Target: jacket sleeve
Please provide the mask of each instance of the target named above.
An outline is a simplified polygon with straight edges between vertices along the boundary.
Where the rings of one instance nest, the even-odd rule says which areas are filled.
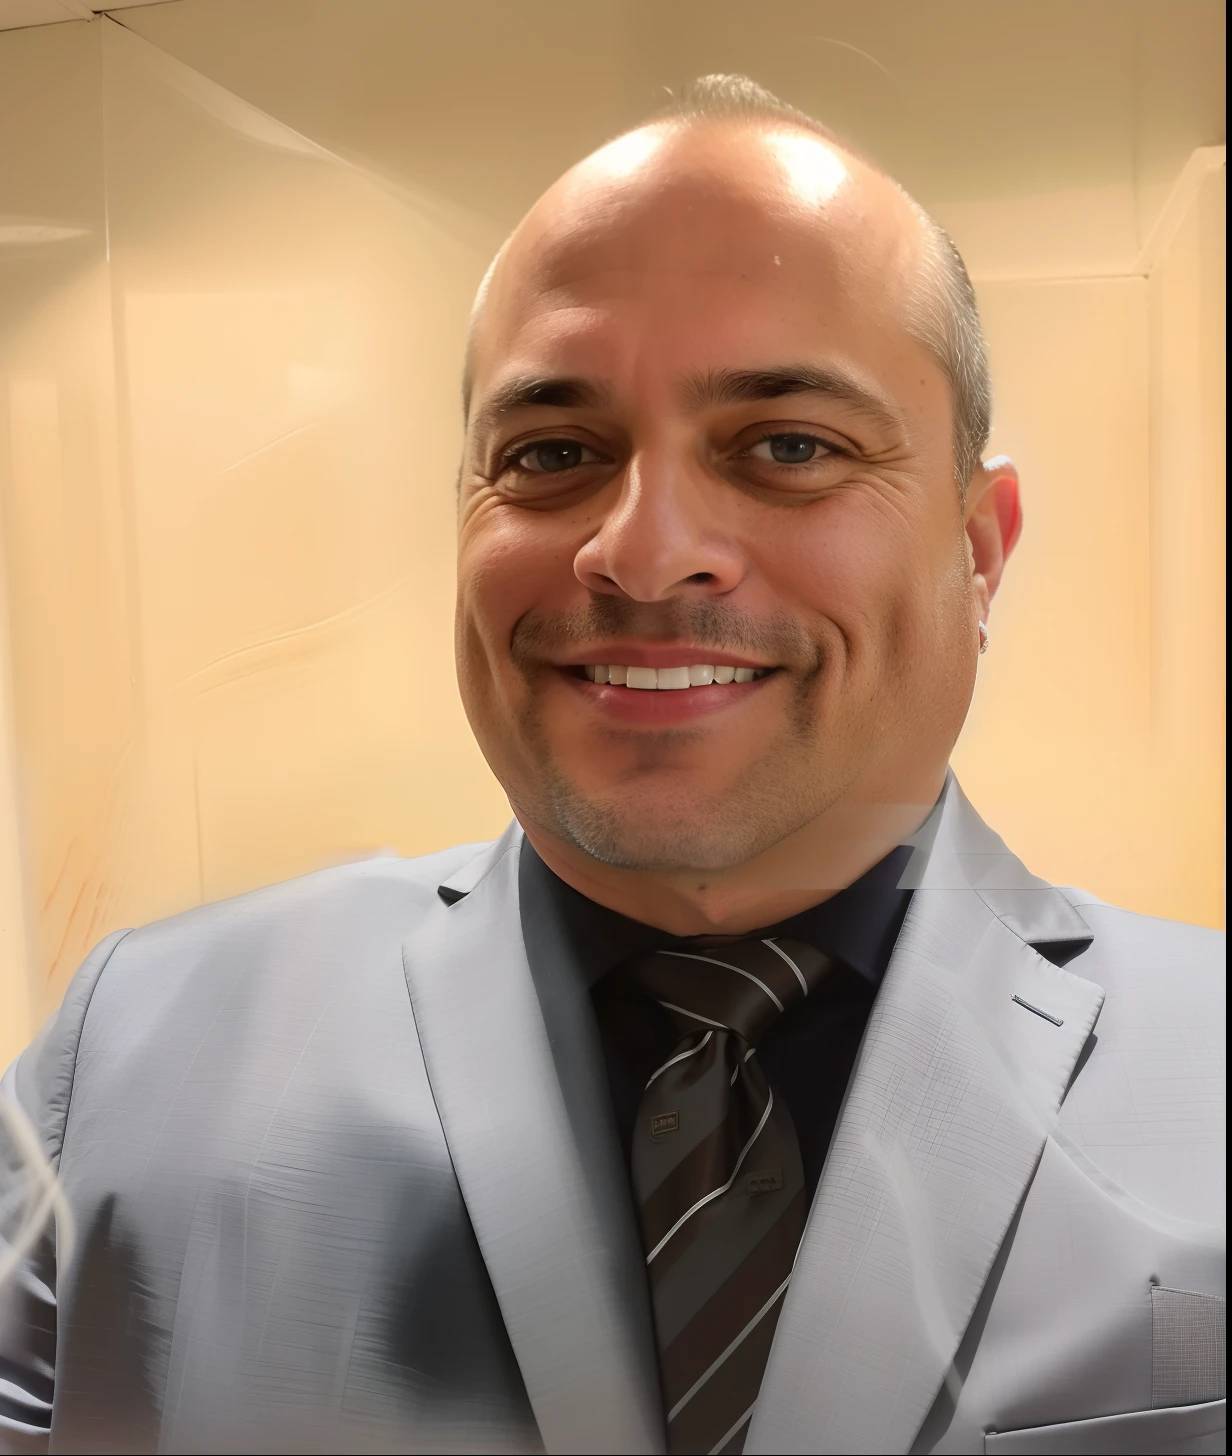
[[[124,929],[109,936],[92,951],[74,977],[61,1006],[34,1041],[0,1079],[0,1095],[6,1116],[0,1119],[0,1453],[39,1453],[48,1451],[55,1379],[57,1245],[66,1235],[50,1213],[32,1225],[47,1186],[36,1165],[34,1149],[22,1144],[18,1122],[30,1130],[46,1164],[57,1173],[69,1113],[79,1041],[94,988],[113,951],[128,932]]]

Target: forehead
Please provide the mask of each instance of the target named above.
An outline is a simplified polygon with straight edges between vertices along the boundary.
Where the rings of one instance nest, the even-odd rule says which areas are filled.
[[[507,245],[491,277],[475,326],[472,366],[477,384],[519,354],[523,364],[600,365],[604,354],[614,369],[636,357],[664,362],[673,353],[681,364],[731,362],[731,353],[798,352],[809,339],[858,354],[912,346],[903,323],[904,303],[918,273],[919,227],[894,188],[866,168],[803,134],[762,135],[724,129],[663,141],[640,132],[582,164],[543,196]]]

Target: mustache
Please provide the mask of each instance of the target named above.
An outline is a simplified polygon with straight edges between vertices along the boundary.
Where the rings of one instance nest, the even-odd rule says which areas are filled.
[[[579,643],[614,637],[640,638],[651,642],[684,639],[700,646],[711,646],[735,653],[745,652],[779,664],[811,669],[821,665],[821,648],[793,618],[781,612],[760,616],[709,598],[646,603],[595,594],[584,609],[555,613],[526,613],[515,625],[511,639],[511,654],[516,665],[529,667],[544,656],[557,655]]]

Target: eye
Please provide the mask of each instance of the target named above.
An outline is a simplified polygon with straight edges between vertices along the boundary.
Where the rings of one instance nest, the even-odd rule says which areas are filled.
[[[595,451],[575,440],[564,438],[535,441],[531,444],[517,447],[505,457],[506,467],[515,467],[530,474],[552,474],[570,470],[586,464],[601,463],[602,459]]]
[[[777,433],[764,437],[744,453],[755,458],[781,464],[794,465],[810,463],[837,452],[825,441],[817,436],[800,433]]]

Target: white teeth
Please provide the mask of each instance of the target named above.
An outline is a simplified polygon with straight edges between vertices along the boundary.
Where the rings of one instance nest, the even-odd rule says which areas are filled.
[[[765,676],[771,669],[736,668],[728,665],[716,666],[705,664],[660,668],[633,667],[600,664],[585,666],[582,670],[587,680],[600,684],[608,683],[644,690],[676,690],[713,684],[747,683]]]

